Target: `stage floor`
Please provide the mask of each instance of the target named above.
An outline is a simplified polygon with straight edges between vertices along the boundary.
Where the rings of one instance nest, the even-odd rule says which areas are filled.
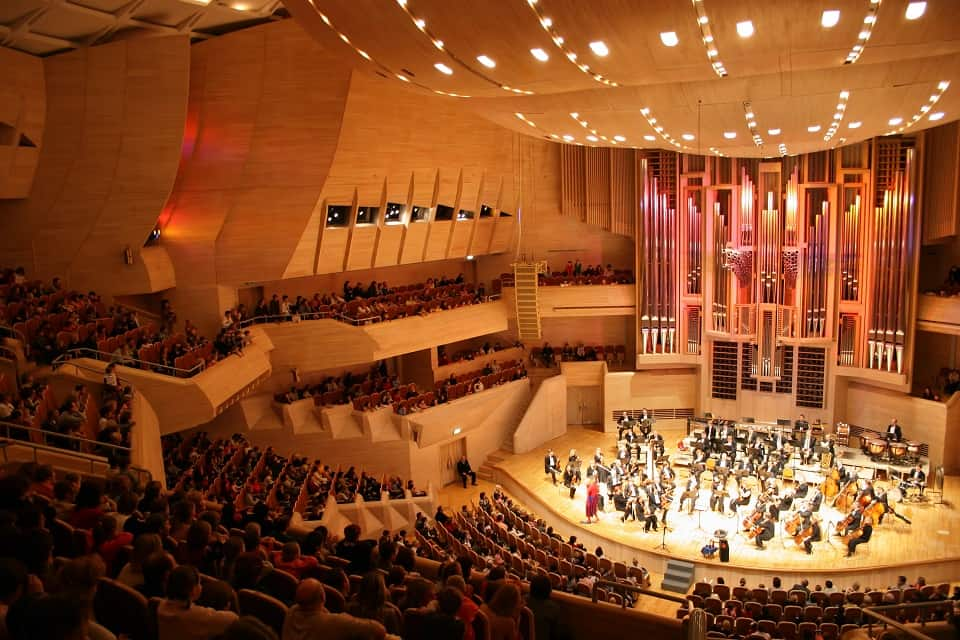
[[[508,457],[494,466],[504,484],[515,484],[513,493],[527,493],[527,507],[543,516],[551,524],[555,515],[589,535],[589,539],[605,540],[640,552],[716,565],[763,571],[808,572],[812,575],[855,572],[876,573],[879,580],[895,569],[910,574],[906,566],[934,575],[945,572],[954,579],[960,576],[960,515],[950,501],[960,486],[960,478],[947,478],[942,505],[931,502],[896,504],[895,511],[912,521],[912,526],[888,514],[876,529],[870,543],[860,546],[853,557],[845,558],[846,548],[841,539],[835,536],[814,545],[814,552],[809,556],[788,536],[783,536],[778,525],[777,536],[760,549],[740,531],[741,520],[708,511],[691,515],[679,512],[677,499],[667,517],[668,531],[664,539],[661,532],[644,533],[642,523],[620,521],[621,514],[613,510],[610,500],[598,523],[585,524],[585,490],[581,486],[572,501],[563,485],[554,486],[543,472],[543,459],[548,446],[564,461],[572,447],[584,458],[591,458],[595,449],[601,447],[607,460],[615,455],[615,434],[571,426],[568,433],[531,452]],[[731,544],[731,562],[724,566],[715,560],[704,560],[699,551],[717,528],[727,530]],[[657,426],[664,437],[668,453],[676,453],[676,444],[685,434],[684,427]],[[819,512],[825,526],[846,516],[825,505]],[[687,476],[686,468],[677,467],[678,483],[682,485]],[[664,541],[667,549],[656,549]]]

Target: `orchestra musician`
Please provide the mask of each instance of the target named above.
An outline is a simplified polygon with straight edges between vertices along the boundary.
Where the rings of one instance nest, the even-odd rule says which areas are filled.
[[[754,533],[756,546],[761,549],[764,549],[764,543],[772,539],[775,533],[775,522],[771,517],[767,516],[762,519],[760,523],[752,533]]]
[[[800,534],[803,547],[808,555],[812,554],[813,543],[821,541],[822,533],[819,518],[814,516],[810,518],[809,525],[801,530]]]
[[[752,493],[749,487],[744,485],[739,488],[739,493],[738,497],[731,499],[729,505],[729,509],[735,513],[739,507],[747,506],[751,499]]]
[[[569,495],[570,499],[573,499],[575,495],[577,487],[581,481],[581,475],[579,465],[572,460],[567,463],[564,469],[563,478],[564,485],[569,488]]]
[[[888,441],[899,442],[902,440],[902,430],[896,418],[892,418],[890,423],[887,427],[886,434],[886,438]]]
[[[867,521],[857,532],[857,535],[849,540],[847,544],[848,551],[845,557],[850,557],[854,555],[857,547],[870,541],[873,531],[873,525]]]
[[[544,458],[544,473],[550,476],[554,485],[557,485],[557,475],[560,471],[559,466],[559,460],[552,449],[549,449],[548,452]]]
[[[926,476],[920,464],[918,464],[910,473],[905,484],[903,484],[901,490],[905,493],[906,488],[909,486],[918,487],[922,496],[926,485]]]

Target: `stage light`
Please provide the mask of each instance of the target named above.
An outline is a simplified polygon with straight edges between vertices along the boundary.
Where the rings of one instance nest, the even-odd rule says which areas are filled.
[[[626,140],[626,138],[624,136],[620,135],[615,135],[614,138],[615,141],[620,142],[625,142]]]
[[[647,141],[655,141],[656,139],[656,137],[652,135],[644,135],[643,138]]]
[[[598,138],[596,136],[592,135],[587,135],[585,139],[591,142],[597,142],[598,140]]]
[[[609,50],[606,44],[602,41],[595,41],[588,44],[590,48],[596,56],[601,57],[605,57],[609,54]]]
[[[905,13],[906,20],[914,20],[918,19],[924,15],[927,3],[923,0],[918,2],[910,2],[907,7]]]
[[[681,135],[682,139],[686,140],[687,141],[691,141],[695,139],[694,135],[689,133],[685,133]]]
[[[889,125],[894,126],[901,124],[904,120],[900,117],[893,117],[895,118],[891,118],[888,122]]]
[[[731,140],[736,138],[736,132],[730,131],[726,131],[728,132],[724,132],[723,136],[727,139],[731,139]]]
[[[435,63],[434,67],[443,74],[448,75],[452,75],[453,71],[450,67],[443,63]]]
[[[832,28],[838,24],[840,17],[840,10],[824,10],[821,17],[821,25],[825,28]]]
[[[848,128],[853,129],[857,129],[863,124],[859,121],[848,122]]]
[[[574,140],[574,136],[567,134],[562,136],[565,141],[570,141]]]
[[[768,134],[772,136],[779,135],[780,135],[782,129],[778,128],[774,128],[772,129],[768,129]]]
[[[747,38],[751,37],[754,33],[754,26],[751,20],[745,20],[737,23],[736,27],[738,35],[742,38]]]
[[[938,121],[942,119],[945,115],[945,113],[943,112],[936,112],[931,114],[930,114],[928,118],[931,121]]]
[[[549,59],[549,55],[541,48],[534,48],[529,51],[538,61],[545,62]]]
[[[488,68],[492,68],[496,67],[496,63],[489,57],[485,55],[480,55],[475,59],[484,66]]]
[[[808,132],[815,133],[819,131],[820,131],[821,127],[820,125],[812,125],[807,128]]]

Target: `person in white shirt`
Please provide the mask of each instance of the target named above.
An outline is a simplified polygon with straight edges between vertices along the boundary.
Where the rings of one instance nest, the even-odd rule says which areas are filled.
[[[158,640],[208,640],[222,633],[239,618],[235,613],[228,611],[218,611],[211,608],[195,605],[194,601],[202,594],[198,571],[193,566],[181,565],[171,572],[167,586],[167,598],[160,602],[157,609]]]

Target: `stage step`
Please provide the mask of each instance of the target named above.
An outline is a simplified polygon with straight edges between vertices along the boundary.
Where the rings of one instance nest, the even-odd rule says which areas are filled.
[[[666,571],[661,586],[661,590],[687,594],[694,581],[695,564],[689,562],[671,559],[667,561]]]
[[[494,479],[494,469],[485,463],[486,464],[481,465],[477,471],[477,475],[478,479],[480,479],[492,482]]]

